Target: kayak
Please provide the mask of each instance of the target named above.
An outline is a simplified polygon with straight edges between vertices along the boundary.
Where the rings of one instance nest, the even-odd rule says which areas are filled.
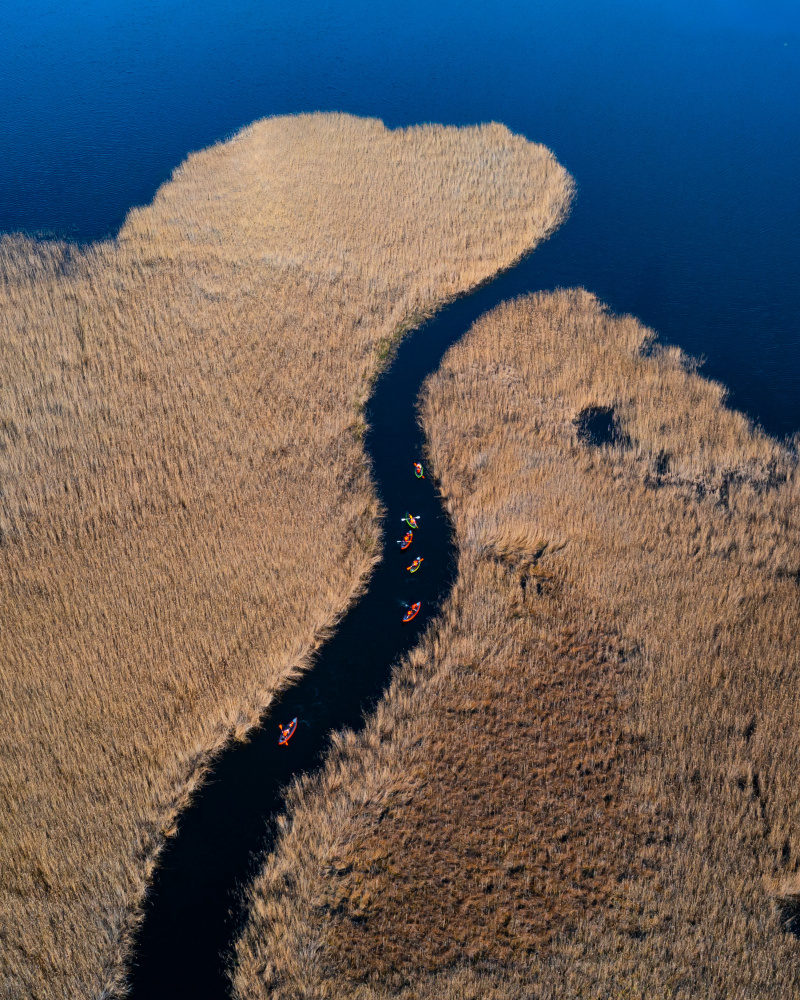
[[[411,565],[407,567],[407,570],[412,573],[416,572],[419,568],[424,558],[420,556],[415,558]]]
[[[413,533],[409,530],[404,536],[403,540],[398,542],[402,550],[403,550],[409,547],[413,539]]]
[[[410,527],[415,529],[418,528],[418,514],[416,517],[407,512],[402,519],[401,517],[401,521],[405,522]]]
[[[415,602],[407,611],[403,619],[404,623],[411,621],[419,612],[421,607],[421,602]]]
[[[297,717],[295,717],[285,729],[280,723],[279,726],[281,733],[279,740],[279,745],[286,746],[296,730],[298,723]]]
[[[418,479],[424,478],[423,468],[421,463],[414,463],[414,468],[415,474]]]

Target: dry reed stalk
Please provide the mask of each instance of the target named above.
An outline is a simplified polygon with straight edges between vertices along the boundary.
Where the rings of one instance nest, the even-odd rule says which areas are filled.
[[[361,407],[380,363],[380,347],[413,318],[511,263],[557,225],[571,200],[571,180],[548,151],[496,125],[462,129],[427,126],[390,132],[380,122],[341,115],[311,115],[258,121],[230,141],[190,156],[147,207],[132,210],[116,241],[82,249],[15,238],[0,240],[0,484],[0,843],[0,992],[9,998],[95,996],[118,983],[134,921],[159,848],[216,750],[254,724],[277,690],[304,666],[370,573],[379,536],[378,509],[360,441]]]
[[[798,626],[800,490],[796,456],[725,407],[722,387],[701,378],[676,348],[662,349],[634,318],[610,316],[591,295],[578,289],[507,302],[477,322],[425,386],[423,410],[433,468],[454,518],[460,554],[459,580],[439,622],[402,666],[362,737],[344,736],[322,776],[295,788],[280,845],[254,888],[250,925],[239,944],[238,995],[244,1000],[262,997],[456,998],[799,997],[797,940],[780,927],[794,917],[800,860]],[[596,447],[581,442],[575,422],[586,409],[607,407],[617,418],[617,444]]]

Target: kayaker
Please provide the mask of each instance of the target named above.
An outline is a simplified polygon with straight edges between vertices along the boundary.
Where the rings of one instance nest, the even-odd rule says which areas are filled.
[[[279,729],[281,730],[281,734],[279,738],[279,745],[286,746],[296,730],[298,723],[297,717],[295,717],[284,730],[283,724],[279,724]]]

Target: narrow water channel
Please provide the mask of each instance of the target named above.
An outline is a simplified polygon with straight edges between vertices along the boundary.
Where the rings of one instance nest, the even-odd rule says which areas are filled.
[[[178,833],[162,853],[136,943],[130,983],[133,1000],[221,1000],[229,996],[228,968],[232,946],[245,919],[239,899],[240,891],[252,880],[273,842],[276,818],[283,809],[282,790],[293,777],[320,766],[333,731],[346,727],[358,730],[390,679],[393,664],[414,646],[454,583],[455,551],[452,527],[430,477],[416,479],[412,465],[424,455],[424,438],[417,419],[417,402],[423,379],[437,368],[446,350],[463,335],[480,314],[535,282],[535,254],[446,307],[404,339],[387,371],[378,380],[366,414],[369,427],[365,442],[378,492],[387,510],[383,557],[371,578],[368,591],[348,613],[310,671],[282,696],[246,744],[233,744],[221,755],[208,779],[180,820]],[[407,510],[420,518],[410,549],[401,552],[396,542],[406,530],[401,520]],[[278,747],[278,723],[299,718],[298,729],[287,748]],[[406,604],[422,601],[421,613],[407,625],[402,622]],[[419,571],[411,575],[405,568],[417,554],[425,558]]]

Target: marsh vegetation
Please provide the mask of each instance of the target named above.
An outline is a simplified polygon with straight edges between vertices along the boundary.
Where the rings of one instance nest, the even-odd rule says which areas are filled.
[[[294,786],[279,842],[252,892],[250,925],[238,945],[237,995],[244,1000],[293,997],[520,1000],[524,997],[800,997],[795,928],[800,864],[798,625],[800,562],[800,484],[796,456],[725,406],[723,387],[704,379],[678,348],[663,348],[635,318],[609,315],[591,294],[578,290],[530,296],[503,305],[478,321],[426,384],[421,411],[429,442],[429,460],[455,524],[459,553],[458,581],[440,619],[404,663],[362,735],[342,733],[323,773]],[[580,431],[586,414],[602,414],[615,432],[607,442]]]
[[[132,210],[116,241],[81,249],[11,237],[0,241],[0,386],[0,683],[3,693],[0,735],[0,981],[4,997],[96,996],[120,983],[130,937],[159,849],[216,751],[254,725],[276,692],[309,663],[310,657],[364,584],[376,557],[380,514],[360,444],[361,408],[389,343],[412,319],[513,262],[558,224],[570,202],[572,181],[548,151],[493,125],[464,129],[429,126],[389,132],[380,122],[333,114],[258,121],[227,142],[190,156],[148,207]]]

